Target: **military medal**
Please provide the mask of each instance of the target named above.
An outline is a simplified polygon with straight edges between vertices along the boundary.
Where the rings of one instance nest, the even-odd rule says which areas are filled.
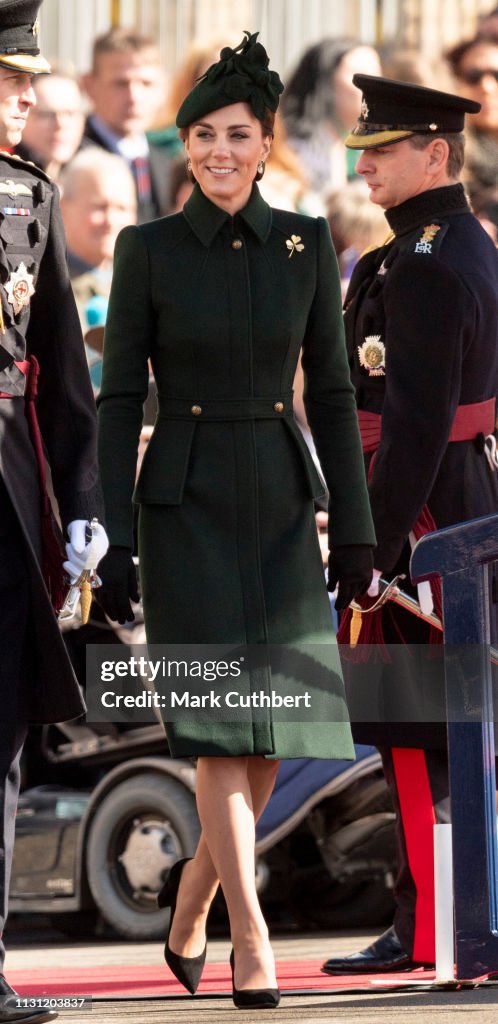
[[[29,208],[15,207],[4,207],[3,211],[5,215],[18,216],[31,216],[31,211]]]
[[[5,286],[9,302],[13,307],[14,311],[14,315],[18,315],[25,307],[29,306],[31,296],[36,292],[33,283],[34,275],[29,273],[24,263],[21,262],[17,271],[12,272],[8,281]]]
[[[32,197],[33,191],[29,186],[22,182],[14,182],[11,178],[4,181],[0,181],[0,194],[4,194],[14,198],[21,195]]]
[[[369,376],[380,376],[385,375],[385,346],[380,340],[381,335],[372,335],[366,337],[365,341],[358,349],[359,360],[361,366],[368,370]]]

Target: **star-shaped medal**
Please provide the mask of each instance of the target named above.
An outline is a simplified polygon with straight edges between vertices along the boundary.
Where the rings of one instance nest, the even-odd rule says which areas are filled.
[[[12,272],[8,281],[5,286],[9,303],[13,306],[14,311],[14,315],[18,315],[24,307],[29,305],[31,296],[36,292],[33,283],[34,275],[29,273],[24,263],[25,262],[21,262],[17,270]]]
[[[365,341],[358,349],[359,361],[361,366],[368,371],[369,376],[381,376],[385,375],[385,360],[386,356],[384,344],[380,341],[381,335],[371,335],[366,337]]]

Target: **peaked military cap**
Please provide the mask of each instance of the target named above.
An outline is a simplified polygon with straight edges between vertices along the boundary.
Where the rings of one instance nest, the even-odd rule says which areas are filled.
[[[481,109],[479,103],[456,95],[405,82],[356,73],[352,79],[355,86],[362,90],[361,113],[356,126],[345,140],[345,145],[352,149],[363,149],[384,146],[415,134],[458,133],[463,130],[465,113],[477,113]]]
[[[0,0],[0,66],[17,69],[29,74],[50,72],[50,65],[40,52],[38,45],[38,35],[39,27],[38,14],[42,0]]]
[[[178,128],[185,128],[214,110],[239,102],[247,102],[258,119],[264,120],[266,109],[276,112],[279,102],[279,97],[284,88],[277,72],[269,70],[269,58],[263,45],[257,41],[258,33],[251,34],[245,30],[245,37],[237,48],[224,47],[221,51],[219,61],[212,65],[187,96],[179,109],[176,122]]]

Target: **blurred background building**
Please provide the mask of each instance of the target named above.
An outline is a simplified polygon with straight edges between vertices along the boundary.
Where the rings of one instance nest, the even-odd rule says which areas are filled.
[[[167,71],[174,72],[193,39],[225,38],[234,45],[241,39],[242,29],[260,30],[264,42],[272,56],[272,65],[284,71],[293,65],[305,47],[327,36],[351,36],[375,45],[388,45],[395,42],[398,47],[418,49],[428,57],[436,57],[445,48],[460,39],[473,34],[479,16],[493,7],[492,0],[96,0],[44,0],[41,19],[43,52],[59,60],[71,61],[79,72],[89,67],[92,38],[114,24],[132,27],[157,38]]]

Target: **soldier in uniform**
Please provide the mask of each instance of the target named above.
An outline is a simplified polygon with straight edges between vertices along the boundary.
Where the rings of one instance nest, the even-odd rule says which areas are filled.
[[[58,1015],[54,1011],[16,1008],[15,995],[3,975],[4,949],[1,939],[6,917],[19,779],[19,761],[28,723],[47,723],[73,719],[85,710],[59,631],[52,606],[61,601],[57,592],[62,560],[49,553],[51,521],[43,495],[41,476],[47,458],[63,527],[67,532],[67,566],[72,579],[78,576],[87,559],[86,522],[102,515],[95,450],[95,414],[80,328],[65,260],[65,242],[56,188],[42,170],[10,154],[10,148],[18,144],[30,109],[35,101],[31,76],[51,69],[37,47],[39,0],[0,0],[0,538],[0,1000],[0,1022],[47,1021]],[[98,527],[97,557],[105,552],[107,540],[102,526]],[[34,410],[34,392],[39,368],[37,414]]]
[[[374,576],[368,594],[375,598],[379,577],[408,571],[411,545],[426,532],[498,510],[498,480],[486,455],[485,437],[493,432],[498,381],[498,257],[494,245],[471,212],[458,177],[462,166],[464,113],[477,113],[479,105],[463,98],[414,85],[356,74],[353,80],[363,93],[361,116],[345,145],[363,150],[355,167],[369,185],[371,201],[384,208],[390,231],[384,245],[363,255],[355,269],[345,301],[345,319],[350,365],[355,386],[377,541]],[[426,695],[431,663],[425,646],[435,639],[427,625],[390,602],[380,612],[362,616],[360,643],[373,640],[411,646],[400,676],[395,663],[383,663],[380,673],[386,720],[353,727],[356,741],[376,743],[381,751],[385,773],[396,811],[400,868],[395,890],[396,906],[394,926],[362,952],[327,960],[323,969],[328,974],[404,970],[435,962],[433,822],[448,820],[448,784],[445,721],[397,720],[394,708],[401,697],[416,710]],[[426,610],[440,611],[440,592],[424,583],[419,599]],[[340,638],[348,643],[351,611],[341,621]]]

